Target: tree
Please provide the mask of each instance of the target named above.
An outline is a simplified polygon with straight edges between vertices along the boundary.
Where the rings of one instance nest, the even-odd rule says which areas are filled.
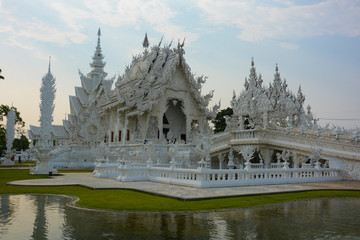
[[[16,124],[18,128],[16,130],[17,134],[23,134],[23,127],[25,127],[25,123],[21,117],[19,112],[18,111],[16,107],[13,107],[16,116],[15,123]],[[2,105],[4,104],[0,105],[0,122],[2,122],[7,115],[11,108],[7,105]],[[0,123],[0,127],[1,127],[5,129],[4,125]]]
[[[4,76],[1,75],[2,71],[0,68],[0,79],[4,79]]]
[[[0,105],[0,156],[5,149],[6,151],[6,129],[5,125],[1,123],[7,115],[11,108],[7,105]],[[24,135],[24,131],[23,129],[25,125],[25,123],[21,117],[16,107],[13,107],[16,116],[15,123],[17,125],[16,132],[17,134]]]
[[[0,156],[2,156],[3,151],[7,150],[6,149],[6,131],[5,127],[2,126],[4,125],[0,125]]]
[[[25,135],[21,135],[21,137],[19,138],[14,139],[13,144],[13,148],[17,150],[15,151],[19,151],[28,149],[30,144],[28,139]]]
[[[214,125],[214,133],[224,132],[222,131],[224,131],[226,127],[226,123],[225,116],[232,116],[233,114],[233,109],[229,107],[227,108],[222,110],[218,112],[215,118],[212,122]]]

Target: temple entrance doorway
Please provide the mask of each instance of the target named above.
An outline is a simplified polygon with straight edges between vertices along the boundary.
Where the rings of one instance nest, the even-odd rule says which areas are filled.
[[[176,99],[169,99],[167,105],[167,109],[163,116],[163,132],[164,136],[167,140],[171,142],[175,142],[181,140],[185,142],[186,142],[186,117],[183,111],[183,104],[182,100]]]

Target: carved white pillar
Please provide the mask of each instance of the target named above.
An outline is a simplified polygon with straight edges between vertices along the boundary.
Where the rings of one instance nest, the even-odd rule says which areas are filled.
[[[268,123],[268,115],[267,111],[264,111],[263,116],[263,128],[266,129],[267,129]]]
[[[119,136],[118,137],[119,133],[119,113],[120,112],[116,111],[116,123],[115,127],[114,142],[118,142]]]
[[[124,121],[122,135],[122,141],[124,145],[126,141],[127,132],[128,122],[128,118],[126,114],[124,112]]]
[[[239,117],[239,128],[240,130],[244,130],[244,120],[242,114],[240,114]]]
[[[264,167],[266,168],[270,168],[271,164],[271,157],[273,153],[274,150],[267,148],[261,148],[260,150],[260,154],[262,155],[264,163]]]
[[[298,168],[299,164],[298,161],[297,152],[294,151],[293,154],[293,168]]]
[[[220,153],[218,154],[219,164],[219,169],[223,169],[224,154]]]
[[[186,114],[186,143],[189,143],[191,131],[191,117],[189,113],[187,116]]]
[[[112,119],[111,112],[108,112],[108,118],[109,118],[108,122],[107,137],[107,142],[109,146],[111,143],[111,133],[112,125],[111,127],[112,123]]]
[[[163,114],[159,114],[158,119],[158,124],[159,134],[159,138],[160,140],[164,139],[163,132]]]

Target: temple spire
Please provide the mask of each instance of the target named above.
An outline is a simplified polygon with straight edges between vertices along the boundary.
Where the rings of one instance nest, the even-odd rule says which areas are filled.
[[[93,60],[91,64],[90,62],[90,65],[92,69],[90,73],[89,72],[90,76],[96,75],[99,76],[99,79],[106,77],[107,73],[104,72],[103,69],[105,65],[105,62],[103,61],[104,57],[102,53],[101,44],[100,46],[100,41],[101,31],[99,27],[97,35],[98,36],[96,49],[92,58]]]
[[[145,37],[144,38],[143,43],[142,43],[144,48],[148,48],[149,47],[149,43],[147,35],[147,33],[145,33]]]
[[[101,50],[100,41],[101,31],[99,27],[98,31],[97,36],[98,34],[98,37],[96,51],[95,53],[99,54],[100,53],[101,55]]]
[[[100,46],[100,41],[101,31],[99,27],[98,31],[98,35],[97,33],[98,37],[98,43]]]
[[[48,69],[48,73],[51,73],[51,69],[50,71],[51,67],[51,56],[49,56],[49,60]]]
[[[252,56],[251,61],[251,66],[254,67],[254,58]]]

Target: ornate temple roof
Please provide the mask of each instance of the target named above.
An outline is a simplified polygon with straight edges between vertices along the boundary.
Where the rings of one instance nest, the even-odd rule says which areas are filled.
[[[51,134],[56,138],[68,138],[69,136],[68,132],[63,125],[51,125]],[[30,125],[30,129],[28,132],[28,134],[30,139],[39,138],[40,136],[40,127]]]
[[[90,63],[91,71],[85,76],[79,69],[79,73],[81,81],[81,86],[75,87],[75,96],[69,96],[70,109],[70,113],[68,116],[68,120],[63,120],[63,125],[68,132],[71,127],[77,124],[77,120],[80,114],[85,111],[91,105],[92,107],[102,94],[110,92],[115,76],[111,79],[104,79],[108,75],[104,70],[104,66],[107,64],[103,61],[104,57],[101,50],[100,39],[101,33],[99,28],[98,33],[97,45],[92,58],[92,62]]]
[[[130,109],[136,108],[140,114],[146,111],[151,110],[153,105],[157,103],[164,91],[168,86],[170,81],[177,70],[183,71],[188,81],[189,86],[189,90],[197,102],[199,107],[203,110],[207,111],[207,107],[209,102],[212,97],[212,91],[205,96],[201,96],[201,86],[206,80],[205,76],[196,77],[191,71],[191,69],[186,62],[184,56],[185,52],[183,48],[184,44],[179,42],[176,48],[171,48],[171,44],[161,47],[161,43],[152,47],[149,51],[148,46],[147,34],[143,43],[144,49],[143,53],[134,56],[130,65],[126,67],[124,74],[117,79],[116,87],[112,94],[111,100],[103,105],[108,108],[116,105],[121,104]]]
[[[63,138],[67,138],[68,136],[68,134],[65,128],[63,127],[65,126],[59,125],[52,125],[51,130],[52,128],[52,133],[53,133],[55,137]]]

